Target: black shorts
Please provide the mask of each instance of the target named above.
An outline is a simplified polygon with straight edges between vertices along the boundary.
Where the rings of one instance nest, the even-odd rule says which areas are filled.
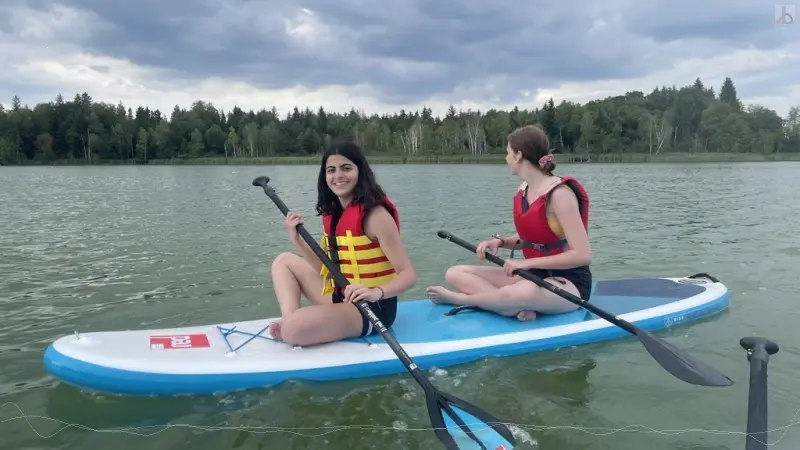
[[[576,268],[561,270],[533,269],[529,269],[529,272],[543,279],[551,277],[560,277],[568,280],[575,285],[579,293],[580,298],[588,302],[590,298],[592,286],[592,273],[588,266],[582,266]],[[553,284],[560,287],[558,280],[554,280]]]
[[[396,319],[398,297],[392,297],[380,300],[376,302],[366,302],[376,316],[387,329],[391,327]],[[362,329],[359,337],[365,337],[379,332],[367,317],[361,313],[359,308],[359,314],[362,314]],[[341,303],[343,299],[337,288],[337,290],[332,297],[333,303]],[[358,308],[354,303],[353,307]]]

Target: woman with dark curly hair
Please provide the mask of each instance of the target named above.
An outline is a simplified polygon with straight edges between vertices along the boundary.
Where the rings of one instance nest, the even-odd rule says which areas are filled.
[[[289,239],[301,256],[290,253],[281,253],[272,264],[273,287],[281,310],[281,319],[270,324],[269,335],[290,344],[304,346],[336,341],[350,337],[363,337],[377,332],[353,303],[365,299],[375,314],[388,329],[396,318],[398,296],[414,285],[416,276],[400,238],[398,212],[375,179],[374,174],[360,148],[354,143],[345,142],[332,145],[323,156],[318,179],[317,213],[322,216],[323,234],[322,247],[350,283],[344,290],[336,287],[327,269],[313,251],[298,235],[296,227],[304,221],[296,212],[287,213],[285,224]],[[305,296],[313,304],[300,308],[301,295]]]

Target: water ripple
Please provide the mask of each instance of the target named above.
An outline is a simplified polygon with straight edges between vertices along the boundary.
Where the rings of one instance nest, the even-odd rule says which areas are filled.
[[[260,190],[249,185],[253,177],[267,173],[287,206],[304,214],[309,232],[319,236],[319,218],[314,215],[316,167],[204,167],[0,168],[0,274],[0,308],[5,326],[0,331],[0,398],[15,402],[28,414],[40,414],[101,427],[176,422],[199,424],[267,424],[279,426],[370,424],[391,427],[382,431],[346,430],[315,439],[278,433],[269,435],[199,434],[183,429],[148,438],[162,447],[193,445],[199,449],[236,448],[231,443],[269,448],[317,446],[323,441],[331,446],[359,448],[367,437],[380,448],[429,448],[435,444],[431,433],[392,430],[428,426],[420,390],[404,376],[317,385],[299,383],[262,391],[200,399],[127,399],[78,393],[47,378],[41,365],[42,351],[53,338],[75,331],[177,326],[195,323],[213,323],[277,315],[268,268],[275,255],[289,249],[279,212]],[[431,373],[435,384],[513,421],[526,424],[618,427],[642,422],[656,429],[709,428],[742,431],[748,369],[737,339],[760,332],[784,345],[770,365],[771,423],[783,424],[800,405],[800,397],[791,386],[800,366],[800,353],[792,345],[799,283],[794,270],[800,255],[800,240],[792,224],[800,222],[795,193],[800,187],[800,164],[626,165],[560,166],[583,180],[591,195],[590,233],[596,278],[675,275],[709,271],[733,289],[732,310],[718,319],[665,333],[666,338],[733,376],[738,383],[723,394],[691,388],[672,379],[632,340],[478,363]],[[421,297],[427,284],[440,283],[448,265],[476,261],[468,252],[435,236],[442,228],[474,243],[495,233],[512,233],[511,198],[518,184],[504,166],[378,166],[377,177],[401,211],[401,234],[420,278],[408,297]],[[696,435],[659,436],[637,433],[603,439],[566,430],[533,431],[522,446],[549,448],[690,448],[703,440]],[[1,431],[13,448],[107,445],[111,439],[122,448],[140,448],[140,438],[65,431],[43,442],[17,423]],[[727,445],[726,437],[715,436],[716,445]],[[738,434],[729,446],[741,446]]]

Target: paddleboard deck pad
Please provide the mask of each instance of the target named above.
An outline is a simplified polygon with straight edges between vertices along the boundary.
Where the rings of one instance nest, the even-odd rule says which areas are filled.
[[[185,395],[223,393],[269,386],[289,380],[327,381],[377,376],[402,372],[406,369],[380,335],[306,347],[295,347],[270,337],[266,328],[274,318],[232,323],[175,328],[79,333],[62,337],[49,345],[43,357],[45,369],[58,380],[85,390],[126,395]],[[399,301],[397,318],[390,332],[421,369],[451,366],[489,357],[500,357],[581,345],[629,336],[627,332],[582,308],[565,314],[541,315],[531,321],[521,321],[478,310],[462,310],[452,315],[453,306],[435,304],[427,299]],[[728,308],[729,292],[726,286],[711,276],[699,274],[682,278],[646,278],[599,281],[594,283],[590,303],[645,330],[653,331],[702,319]]]

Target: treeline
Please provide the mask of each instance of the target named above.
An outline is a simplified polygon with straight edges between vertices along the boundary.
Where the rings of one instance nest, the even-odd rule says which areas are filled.
[[[744,106],[739,99],[733,81],[726,77],[717,96],[713,87],[706,87],[700,79],[685,87],[659,87],[648,94],[638,91],[581,104],[563,101],[556,105],[552,99],[534,110],[457,111],[452,105],[443,117],[434,116],[428,108],[413,112],[403,110],[391,115],[366,115],[352,109],[346,114],[295,108],[282,117],[275,108],[247,112],[238,107],[226,112],[205,101],[196,101],[188,110],[175,106],[168,118],[160,110],[96,102],[85,92],[66,102],[60,93],[53,102],[38,104],[31,109],[14,96],[10,111],[0,106],[0,162],[7,164],[58,160],[123,160],[143,162],[153,159],[193,158],[208,156],[232,158],[243,157],[305,156],[321,152],[333,138],[347,136],[358,141],[372,155],[406,155],[410,156],[503,153],[507,134],[518,125],[537,123],[547,129],[555,152],[585,154],[687,152],[800,152],[800,107],[793,107],[784,119],[773,110],[756,105]]]

